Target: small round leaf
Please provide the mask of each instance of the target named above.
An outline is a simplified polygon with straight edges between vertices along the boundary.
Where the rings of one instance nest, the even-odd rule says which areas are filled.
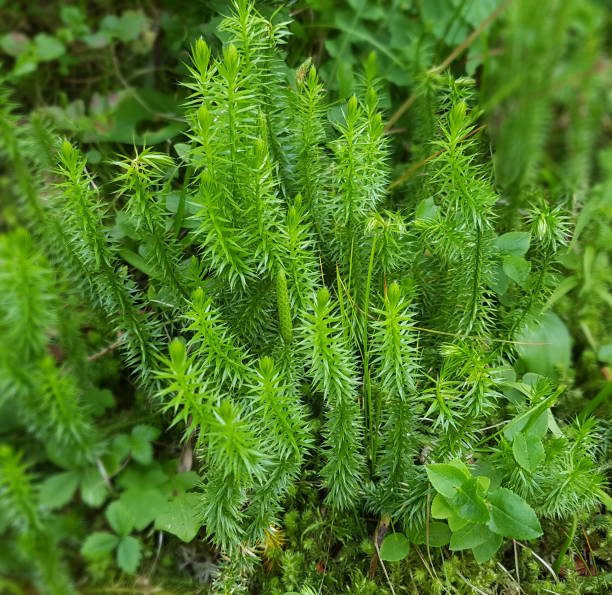
[[[410,550],[410,543],[407,537],[401,533],[392,533],[385,538],[380,549],[380,558],[385,561],[393,562],[402,560],[407,556]]]

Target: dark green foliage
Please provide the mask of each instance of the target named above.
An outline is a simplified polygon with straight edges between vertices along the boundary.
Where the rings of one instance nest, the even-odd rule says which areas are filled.
[[[59,555],[59,551],[50,527],[40,515],[38,509],[38,500],[27,465],[22,462],[22,456],[3,444],[0,448],[0,498],[3,508],[3,515],[19,532],[23,549],[34,562],[37,586],[43,592],[47,592],[53,595],[67,594],[76,592]]]
[[[584,122],[575,103],[545,75],[564,63],[569,75],[598,59],[597,5],[555,2],[532,13],[528,2],[516,1],[504,21],[482,32],[478,69],[441,59],[492,11],[449,0],[435,19],[431,7],[393,2],[388,24],[382,3],[349,2],[354,12],[320,6],[333,29],[325,46],[329,55],[366,58],[351,76],[340,61],[325,66],[297,51],[302,21],[290,25],[288,10],[237,0],[218,19],[218,41],[194,38],[180,78],[187,97],[179,113],[155,112],[178,126],[151,141],[133,131],[133,145],[99,165],[88,143],[65,140],[41,112],[22,118],[4,90],[0,99],[0,148],[12,171],[10,195],[20,198],[9,214],[22,225],[0,237],[0,403],[3,412],[17,402],[0,434],[20,447],[0,447],[0,486],[7,503],[7,535],[20,537],[15,558],[32,556],[42,592],[71,592],[58,545],[62,542],[75,569],[79,547],[91,583],[114,574],[111,553],[124,573],[172,574],[168,551],[215,560],[215,592],[392,592],[402,585],[433,594],[488,586],[513,589],[516,581],[495,575],[493,560],[508,563],[511,539],[559,567],[575,546],[574,532],[610,503],[606,488],[607,429],[592,416],[608,394],[586,402],[599,365],[610,364],[610,324],[594,321],[602,305],[609,309],[609,280],[593,271],[607,268],[609,155],[603,153],[601,173],[577,153],[593,144],[604,76],[586,85]],[[570,371],[570,346],[562,363],[530,336],[545,336],[553,305],[589,348],[584,363]],[[137,13],[104,26],[108,39],[135,40],[146,28]],[[521,549],[513,561],[531,586],[538,577]],[[574,149],[563,156],[567,171],[552,166],[557,136]],[[576,57],[560,61],[552,41],[570,53],[592,34],[595,40]],[[399,83],[412,86],[406,114],[392,99]],[[560,133],[552,120],[556,108],[571,113],[568,129]],[[28,472],[30,466],[48,476],[37,494]],[[569,538],[557,544],[553,523],[571,524]],[[396,162],[408,159],[414,165],[392,184]],[[407,142],[402,146],[384,125],[389,116]],[[395,65],[379,64],[368,46],[377,47]],[[61,510],[65,528],[49,521],[48,509]],[[577,316],[570,310],[577,291],[585,303]],[[212,573],[186,561],[194,578]],[[182,129],[181,142],[162,144]],[[589,197],[590,178],[602,178]],[[573,215],[585,203],[574,233]]]

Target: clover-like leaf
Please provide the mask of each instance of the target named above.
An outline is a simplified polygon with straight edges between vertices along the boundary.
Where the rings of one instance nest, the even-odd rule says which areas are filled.
[[[81,487],[80,485],[81,496],[84,502],[90,506],[94,507],[98,507],[102,505],[106,499],[109,493],[108,488],[104,480],[99,471],[96,467],[89,467],[81,474]]]
[[[62,56],[66,51],[64,44],[59,39],[44,33],[39,33],[34,39],[34,41],[37,52],[38,59],[42,61],[52,61]]]
[[[138,462],[144,465],[150,464],[153,458],[153,449],[151,443],[154,440],[158,437],[160,433],[158,429],[152,426],[146,425],[137,425],[132,431],[130,439],[131,453],[133,458]]]
[[[72,470],[47,477],[40,487],[40,500],[42,505],[50,509],[54,509],[61,508],[71,500],[78,487],[80,479],[80,475]]]
[[[120,540],[116,554],[118,566],[126,573],[133,574],[136,570],[140,561],[141,555],[141,545],[138,539],[132,536],[125,536]]]
[[[82,544],[81,550],[81,554],[85,557],[93,560],[102,558],[114,549],[120,540],[116,535],[106,532],[96,532],[89,535]]]
[[[124,536],[130,533],[133,527],[133,518],[126,506],[120,501],[118,500],[111,503],[107,508],[105,514],[110,525],[117,534]]]
[[[131,489],[123,493],[118,501],[119,501],[131,517],[133,524],[133,528],[138,531],[141,531],[157,518],[157,516],[165,512],[168,499],[161,490],[154,488],[150,488],[143,491]]]
[[[181,493],[165,506],[165,510],[158,515],[155,521],[155,527],[173,534],[185,542],[189,542],[194,538],[202,524],[201,520],[197,511],[201,500],[201,495],[194,493]]]

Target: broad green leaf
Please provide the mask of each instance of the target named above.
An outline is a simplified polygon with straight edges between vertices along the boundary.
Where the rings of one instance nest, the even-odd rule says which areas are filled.
[[[521,414],[511,420],[504,429],[504,435],[508,441],[513,441],[516,436],[521,433],[529,421],[531,416],[528,415]],[[548,429],[549,421],[548,409],[538,413],[533,424],[531,426],[528,433],[539,438],[543,438]]]
[[[429,480],[434,488],[438,492],[447,498],[453,497],[456,492],[458,486],[469,478],[469,474],[454,465],[445,463],[434,463],[426,466],[426,470]]]
[[[549,409],[545,412],[548,414],[547,429],[550,429],[551,433],[555,438],[559,438],[563,437],[563,433],[556,420],[551,410]],[[534,431],[534,427],[530,428],[529,433],[535,436],[542,438],[543,436],[538,435]]]
[[[485,493],[500,486],[504,476],[503,472],[495,465],[485,458],[483,459],[479,459],[474,463],[473,473],[479,477],[477,478],[485,477],[490,481],[488,486],[483,485],[485,489]]]
[[[40,503],[47,508],[52,509],[61,508],[71,500],[78,486],[80,479],[80,475],[75,472],[69,471],[47,477],[40,487]]]
[[[488,495],[488,501],[491,506],[491,518],[487,525],[491,530],[503,536],[515,539],[533,539],[542,535],[542,530],[538,519],[534,511],[525,500],[506,488],[499,488]]]
[[[491,268],[491,274],[489,280],[489,285],[493,291],[499,295],[504,295],[508,289],[511,281],[504,271],[503,266],[497,263],[494,263]]]
[[[447,522],[451,531],[457,531],[467,525],[469,521],[464,519],[455,513],[453,515],[447,518]]]
[[[608,343],[600,347],[597,353],[598,359],[608,364],[612,364],[612,343]]]
[[[446,519],[452,516],[454,513],[452,509],[446,500],[442,495],[438,493],[434,497],[432,501],[431,508],[431,516],[436,519]]]
[[[470,523],[452,534],[450,541],[450,549],[453,551],[457,551],[476,547],[489,540],[492,532],[490,530],[486,525],[478,523]]]
[[[117,536],[107,532],[96,532],[89,535],[82,544],[81,553],[84,557],[91,559],[99,559],[104,557],[115,548],[120,539]]]
[[[108,127],[99,132],[95,133],[93,139],[102,142],[111,142],[154,145],[165,141],[177,135],[187,127],[186,123],[180,120],[179,102],[172,96],[163,94],[152,89],[141,88],[132,90],[139,95],[140,100],[148,105],[152,112],[142,109],[142,104],[131,95],[123,98],[110,115],[110,130]],[[168,114],[176,117],[176,120],[160,119],[154,117],[153,112]]]
[[[84,15],[80,8],[76,6],[65,5],[60,8],[60,15],[62,22],[70,27],[75,28],[83,24],[85,19]]]
[[[476,479],[480,487],[480,488],[482,495],[485,495],[488,491],[490,487],[491,483],[491,479],[487,476],[477,476]]]
[[[344,32],[351,41],[360,42],[366,42],[378,51],[380,55],[383,55],[400,68],[406,68],[397,52],[390,51],[388,47],[371,34],[368,29],[353,18],[353,16],[345,11],[340,11],[336,13],[335,25],[338,29]],[[341,56],[345,58],[344,63],[352,53],[342,53],[336,48],[336,55]],[[331,54],[330,46],[333,39],[326,40],[326,48]],[[347,45],[341,44],[341,48]]]
[[[449,543],[451,535],[451,530],[447,524],[439,521],[429,521],[429,530],[428,534],[426,526],[420,531],[415,542],[417,544],[427,544],[427,536],[429,539],[429,545],[432,547],[441,547]]]
[[[420,4],[423,22],[426,23],[435,37],[451,46],[459,44],[470,33],[466,22],[462,19],[455,18],[456,14],[456,8],[451,0],[429,0]]]
[[[386,13],[384,11],[381,7],[367,0],[348,0],[348,2],[357,14],[358,13],[360,18],[365,19],[376,20],[383,19]]]
[[[531,416],[527,419],[527,421],[523,427],[523,433],[533,436],[540,439],[544,438],[550,426],[550,422],[551,412],[550,408],[545,408],[540,414]]]
[[[501,366],[491,369],[490,373],[492,378],[494,382],[503,384],[510,382],[515,382],[517,378],[516,372],[512,366],[508,365],[501,365]]]
[[[167,195],[166,202],[166,209],[172,213],[177,213],[181,196],[179,192],[171,192]],[[190,201],[187,195],[184,206],[184,215],[196,215],[200,212],[201,208],[200,206],[191,200]],[[183,227],[195,229],[199,225],[196,219],[188,218],[183,221]]]
[[[187,472],[178,473],[172,477],[168,485],[163,488],[179,492],[185,492],[197,486],[200,481],[199,475],[194,471],[185,471]]]
[[[460,4],[456,2],[455,5],[465,7],[462,11],[462,17],[471,25],[475,28],[482,24],[500,4],[502,0],[477,0],[479,1],[468,2],[465,4]]]
[[[145,468],[129,467],[121,474],[117,480],[117,485],[126,491],[131,489],[143,491],[147,489],[158,488],[168,481],[168,476],[157,462],[153,462],[149,467]]]
[[[470,477],[470,471],[466,464],[461,460],[459,459],[455,459],[447,463],[450,465],[457,468],[458,469],[463,472],[466,476]]]
[[[483,491],[482,487],[477,478],[470,478],[457,488],[455,495],[447,501],[456,514],[466,520],[479,523],[486,523],[489,519],[489,510],[482,495]]]
[[[122,259],[135,268],[149,276],[155,275],[155,271],[148,263],[144,257],[139,254],[128,248],[121,248],[118,252]]]
[[[141,546],[139,541],[137,538],[130,536],[126,536],[121,539],[118,546],[116,555],[118,566],[125,572],[131,574],[135,573],[141,558]]]
[[[405,558],[408,554],[410,550],[410,543],[407,537],[401,533],[393,533],[386,536],[380,548],[380,556],[382,560],[392,562],[399,561]]]
[[[158,515],[155,521],[155,528],[169,532],[178,537],[185,542],[189,542],[194,538],[202,524],[199,516],[197,512],[201,503],[202,495],[194,493],[183,493],[167,504],[164,511]]]
[[[89,46],[93,48],[98,49],[102,48],[108,45],[111,39],[111,37],[108,33],[104,32],[97,32],[92,34],[86,35],[83,37],[83,41]]]
[[[520,285],[524,283],[528,279],[531,268],[530,262],[519,256],[508,255],[503,258],[503,270],[506,275]]]
[[[532,325],[519,334],[516,338],[519,342],[517,349],[521,362],[527,371],[541,374],[550,378],[555,378],[557,374],[557,369],[568,369],[571,364],[571,337],[567,328],[561,319],[554,312],[548,311],[538,318],[538,325]]]
[[[125,459],[129,455],[131,448],[131,441],[129,436],[125,434],[118,434],[113,440],[112,445],[112,449],[115,455],[121,459]]]
[[[120,472],[121,467],[125,460],[119,457],[114,451],[109,449],[107,452],[100,456],[100,460],[103,464],[106,471],[109,476],[113,476]]]
[[[530,433],[526,435],[522,433],[518,433],[515,437],[512,444],[514,457],[518,464],[530,473],[534,472],[537,468],[545,459],[545,451],[541,440]]]
[[[12,74],[17,77],[24,76],[33,72],[37,70],[38,64],[38,59],[29,52],[26,53],[21,54],[17,59],[13,69]]]
[[[498,249],[502,253],[520,257],[525,255],[529,249],[530,241],[530,232],[524,232],[514,231],[502,235],[497,238],[495,243]]]
[[[61,41],[54,37],[44,33],[40,33],[34,37],[34,41],[39,61],[51,61],[63,56],[66,50],[64,45]]]
[[[118,500],[111,503],[107,508],[105,512],[106,517],[110,525],[117,534],[124,536],[130,533],[133,527],[133,520],[129,510],[126,507],[121,501]]]
[[[124,492],[118,500],[129,513],[133,523],[134,529],[138,531],[142,530],[157,518],[157,516],[165,512],[168,499],[159,489],[151,488],[143,491],[134,489]]]
[[[190,149],[190,145],[186,143],[180,143],[180,142],[174,144],[174,148],[177,154],[181,159],[187,157],[189,153]]]
[[[119,17],[112,15],[108,15],[103,18],[100,24],[101,31],[110,36],[114,36],[125,42],[136,40],[147,25],[148,21],[147,17],[140,11],[127,10]]]
[[[441,547],[449,543],[451,535],[450,529],[446,523],[434,521],[430,521],[429,526],[429,545],[433,547]]]
[[[14,57],[16,57],[26,52],[30,47],[31,42],[25,35],[19,32],[13,31],[3,35],[0,39],[0,46],[4,52]]]
[[[396,18],[390,20],[389,25],[390,34],[389,43],[389,47],[392,49],[403,51],[417,38],[421,31],[420,25],[411,20],[409,17],[398,12],[395,16]]]
[[[98,507],[102,505],[106,499],[109,493],[108,488],[97,467],[90,467],[83,472],[81,479],[81,484],[80,488],[83,501],[90,506],[94,507]]]
[[[84,394],[89,409],[94,416],[99,416],[103,415],[107,408],[113,407],[115,403],[115,400],[111,391],[107,389],[102,389],[92,388]]]
[[[415,219],[428,220],[435,219],[436,215],[437,215],[438,207],[436,206],[433,198],[428,198],[420,201],[415,211]]]
[[[132,437],[136,440],[146,442],[150,442],[158,438],[160,434],[160,430],[156,427],[144,424],[142,424],[134,427],[132,431]]]
[[[153,456],[153,449],[151,443],[154,440],[159,436],[160,432],[157,428],[146,425],[139,425],[132,430],[131,441],[131,447],[132,457],[138,462],[144,465],[148,465],[151,463]]]
[[[102,155],[99,151],[95,149],[91,149],[85,153],[85,157],[89,165],[96,165],[100,163],[102,159]]]
[[[475,559],[478,563],[482,563],[493,557],[503,543],[503,537],[490,531],[490,536],[487,540],[472,548],[472,551]]]
[[[507,440],[512,441],[519,432],[529,433],[539,438],[543,438],[547,431],[549,426],[549,415],[548,411],[552,406],[562,390],[558,390],[542,401],[538,403],[514,418],[505,426],[503,433]]]
[[[140,236],[134,221],[128,214],[123,211],[119,211],[115,217],[115,224],[110,230],[112,239],[116,241],[121,240],[125,238],[129,238],[136,241],[140,241]]]

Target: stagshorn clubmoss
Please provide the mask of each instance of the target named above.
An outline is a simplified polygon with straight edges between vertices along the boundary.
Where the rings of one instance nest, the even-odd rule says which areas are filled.
[[[114,436],[91,416],[80,376],[47,355],[65,292],[74,292],[94,311],[103,313],[113,328],[124,365],[167,434],[195,450],[197,521],[203,536],[233,560],[219,579],[219,589],[230,589],[259,552],[274,558],[271,537],[293,522],[283,513],[301,481],[312,482],[333,520],[379,516],[408,542],[428,548],[472,549],[479,563],[494,557],[506,538],[530,540],[542,535],[540,519],[571,521],[598,508],[604,482],[598,463],[596,425],[587,420],[574,424],[555,419],[553,409],[564,388],[533,374],[518,379],[513,368],[516,336],[536,320],[555,283],[555,253],[567,243],[570,228],[563,212],[535,192],[521,222],[509,230],[496,215],[500,197],[492,180],[492,163],[482,150],[470,80],[448,78],[431,138],[420,140],[433,154],[409,193],[389,193],[390,156],[372,60],[361,82],[361,93],[332,110],[315,67],[308,62],[295,71],[286,68],[282,51],[288,24],[265,19],[250,2],[240,0],[219,26],[227,41],[217,58],[201,38],[192,49],[185,117],[189,126],[179,155],[174,156],[145,147],[110,164],[114,179],[101,185],[80,150],[67,139],[57,142],[55,170],[51,178],[27,131],[2,127],[5,153],[15,163],[23,198],[22,209],[35,241],[23,230],[4,236],[0,245],[0,310],[2,383],[33,437],[56,451],[53,462],[70,471],[100,460]],[[6,446],[0,453],[0,481],[9,513],[39,567],[43,592],[68,593],[60,564],[41,543],[52,538],[22,457]],[[285,588],[302,588],[290,569],[301,572],[296,550],[279,554]],[[439,592],[462,576],[459,562],[439,560],[424,564],[440,567]],[[5,122],[15,121],[14,109],[3,101]],[[37,170],[37,179],[24,174],[24,164]],[[45,259],[33,246],[39,243],[47,253]],[[363,578],[363,592],[373,592]]]

